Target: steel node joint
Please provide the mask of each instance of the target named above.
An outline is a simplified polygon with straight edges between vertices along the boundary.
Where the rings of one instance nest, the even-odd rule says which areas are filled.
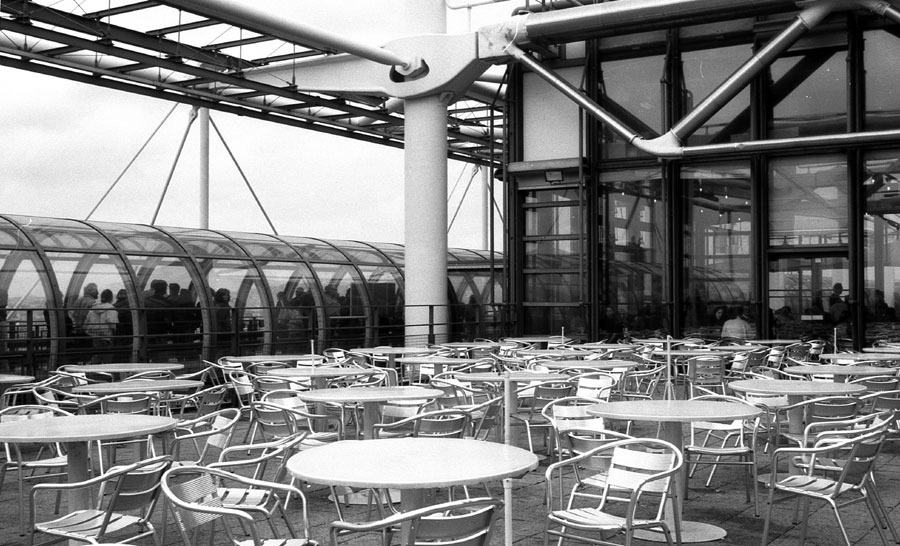
[[[428,74],[429,70],[428,64],[422,59],[416,56],[409,60],[404,64],[396,65],[391,68],[390,77],[391,81],[396,82],[402,82],[416,80]]]

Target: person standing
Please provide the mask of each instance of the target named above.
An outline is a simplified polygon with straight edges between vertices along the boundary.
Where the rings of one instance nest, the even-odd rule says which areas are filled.
[[[99,294],[96,283],[88,283],[83,290],[83,295],[75,300],[69,313],[73,323],[73,331],[75,335],[85,335],[85,321],[90,310],[97,301]]]
[[[105,288],[100,295],[100,301],[94,304],[87,314],[84,325],[86,333],[91,336],[93,346],[96,351],[92,359],[94,363],[110,361],[112,355],[108,350],[112,345],[118,324],[118,311],[113,304],[113,294],[111,290]]]

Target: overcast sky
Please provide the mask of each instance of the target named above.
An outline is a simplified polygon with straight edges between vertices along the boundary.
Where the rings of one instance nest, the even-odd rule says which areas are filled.
[[[118,222],[150,223],[171,169],[176,169],[157,220],[158,225],[197,227],[199,221],[198,178],[198,131],[194,125],[176,166],[177,148],[187,127],[190,106],[180,105],[130,168],[125,169],[175,104],[13,69],[0,67],[3,139],[0,148],[0,213],[84,219],[119,176],[125,174],[91,219]],[[378,242],[403,242],[403,150],[386,147],[212,111],[211,116],[280,234]],[[263,5],[281,6],[286,17],[302,15],[304,23],[344,32],[376,45],[403,34],[407,22],[387,16],[406,0],[267,0]],[[211,128],[211,181],[210,228],[238,231],[271,232],[224,147]],[[474,248],[482,247],[479,174],[449,235],[450,246]],[[451,197],[449,213],[451,219],[472,171],[472,166],[450,161],[448,188],[459,185]],[[476,7],[471,11],[473,28],[509,17],[515,2]],[[469,21],[467,10],[450,10],[447,25],[450,33],[466,31]]]

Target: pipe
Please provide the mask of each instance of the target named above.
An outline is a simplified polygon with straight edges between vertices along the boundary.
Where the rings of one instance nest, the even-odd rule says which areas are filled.
[[[477,6],[485,5],[493,3],[499,3],[509,1],[507,0],[464,0],[458,3],[455,3],[450,0],[445,0],[445,5],[447,9],[454,10],[471,8]]]
[[[255,9],[251,5],[257,3],[241,2],[234,0],[164,0],[164,4],[239,26],[284,40],[303,47],[314,47],[348,53],[371,61],[390,66],[396,66],[404,72],[415,70],[421,62],[406,58],[383,48],[355,41],[333,32],[295,21],[288,20],[279,15]]]
[[[553,40],[559,42],[580,41],[585,33],[595,33],[599,30],[632,27],[647,28],[660,25],[670,27],[682,21],[691,21],[695,24],[725,16],[732,18],[736,12],[747,16],[762,13],[796,8],[793,0],[621,0],[614,2],[607,2],[570,9],[561,9],[524,15],[524,24],[519,31],[519,43],[531,40]]]

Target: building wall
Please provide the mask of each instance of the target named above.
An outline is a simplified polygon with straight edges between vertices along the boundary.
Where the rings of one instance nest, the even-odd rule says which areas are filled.
[[[900,46],[894,22],[857,11],[833,14],[766,67],[682,142],[689,149],[684,158],[659,158],[639,150],[595,118],[579,117],[558,91],[519,65],[511,95],[518,110],[510,117],[519,147],[510,149],[511,219],[515,232],[511,250],[512,280],[526,333],[545,333],[582,326],[586,338],[599,339],[624,333],[720,336],[721,324],[715,310],[748,315],[758,337],[826,337],[859,346],[900,335],[894,310],[900,302],[897,265],[900,210],[900,150],[871,132],[900,130],[900,100],[896,77]],[[715,92],[718,86],[792,20],[796,12],[590,39],[583,50],[542,43],[541,51],[564,51],[562,56],[533,55],[642,137],[651,139],[663,134]],[[731,145],[784,139],[777,147],[747,149]],[[868,132],[853,141],[833,141],[828,138]],[[549,181],[554,170],[564,171],[559,180]],[[577,167],[566,161],[578,155]],[[579,149],[577,135],[586,135]]]

